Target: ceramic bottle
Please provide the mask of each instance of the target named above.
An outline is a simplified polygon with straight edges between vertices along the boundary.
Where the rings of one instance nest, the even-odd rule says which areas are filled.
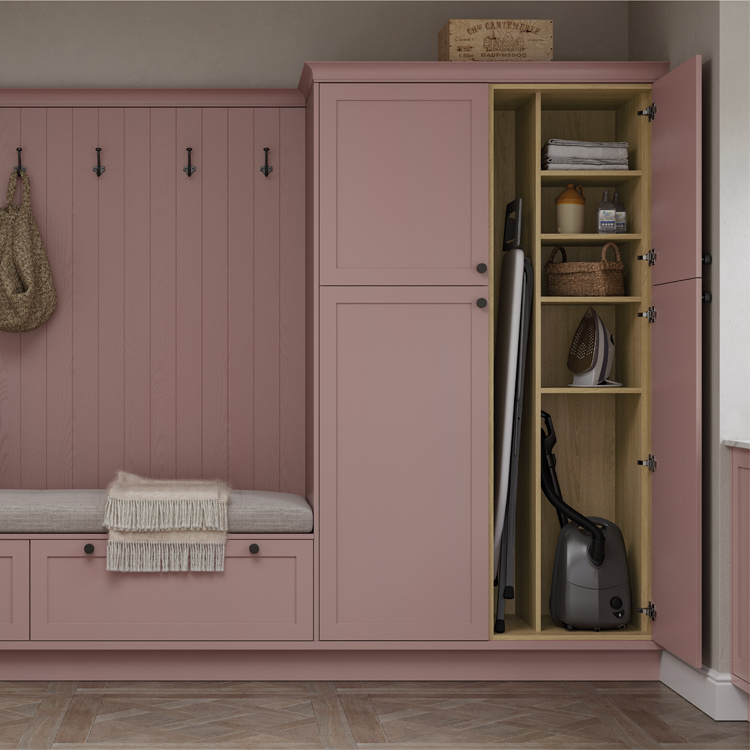
[[[566,189],[558,195],[555,201],[556,208],[557,228],[558,233],[567,234],[577,234],[583,232],[584,223],[585,201],[582,186],[569,183]]]

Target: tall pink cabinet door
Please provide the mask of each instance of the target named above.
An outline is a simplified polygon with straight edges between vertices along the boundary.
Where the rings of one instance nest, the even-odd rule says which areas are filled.
[[[476,304],[484,291],[470,287],[330,287],[321,289],[320,316],[321,387],[320,394],[320,635],[322,640],[478,640],[487,638],[488,542],[488,308]]]
[[[732,448],[732,643],[732,683],[750,693],[750,451],[739,448]]]
[[[323,285],[371,284],[394,285],[485,285],[488,278],[475,270],[478,263],[488,263],[489,183],[488,137],[489,107],[488,87],[483,84],[321,84],[320,91],[320,278]]]
[[[10,541],[0,540],[0,641],[29,640],[29,544],[27,540]]]
[[[701,58],[696,56],[654,83],[653,95],[657,110],[652,126],[653,179],[652,236],[657,258],[652,275],[652,303],[657,314],[652,327],[652,452],[656,460],[652,484],[652,594],[657,614],[652,631],[655,642],[696,668],[702,667],[701,578],[702,438],[702,362],[701,199]]]

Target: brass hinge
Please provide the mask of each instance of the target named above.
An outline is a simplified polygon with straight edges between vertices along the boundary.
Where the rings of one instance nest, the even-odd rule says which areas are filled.
[[[657,108],[654,102],[649,106],[643,110],[637,111],[637,115],[642,116],[647,116],[650,123],[655,119]]]
[[[644,460],[637,460],[637,465],[645,466],[652,472],[656,472],[657,462],[655,456],[650,453],[648,459]]]
[[[657,612],[655,604],[650,601],[646,608],[638,608],[636,611],[647,616],[653,621],[655,621]]]

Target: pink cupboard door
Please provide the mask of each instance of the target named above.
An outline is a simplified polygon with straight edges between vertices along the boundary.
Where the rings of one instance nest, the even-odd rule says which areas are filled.
[[[259,552],[249,551],[254,539],[230,539],[227,544],[224,572],[217,573],[118,573],[106,571],[106,540],[81,538],[57,541],[33,541],[31,549],[31,635],[34,640],[93,641],[301,640],[312,640],[312,540],[258,540]],[[95,547],[92,553],[86,554],[83,547],[89,542]]]
[[[732,678],[735,685],[750,693],[750,451],[733,447],[732,452],[732,655]]]
[[[489,185],[488,150],[489,95],[485,84],[321,84],[320,90],[320,284],[485,285],[487,276],[477,272],[476,265],[488,262]]]
[[[701,183],[701,58],[696,56],[654,83],[653,94],[657,110],[652,126],[653,179],[652,236],[657,258],[652,277],[652,302],[657,314],[652,330],[652,452],[657,462],[652,484],[652,594],[657,613],[652,632],[655,642],[698,669],[702,666],[701,522],[702,500],[702,376]]]
[[[0,641],[29,640],[29,542],[25,540],[12,541],[0,540]]]
[[[322,640],[478,640],[487,638],[488,538],[488,313],[476,303],[484,292],[481,288],[330,287],[321,289],[320,492],[320,635]]]

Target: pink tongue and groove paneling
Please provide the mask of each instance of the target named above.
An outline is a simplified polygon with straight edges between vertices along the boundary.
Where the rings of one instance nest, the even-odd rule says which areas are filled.
[[[304,492],[304,374],[303,110],[235,108],[124,108],[0,108],[0,175],[9,175],[20,144],[32,186],[32,205],[47,245],[59,298],[58,308],[46,326],[27,334],[0,333],[0,488],[104,487],[119,468],[161,477],[226,477],[235,487]],[[267,145],[273,171],[267,179],[258,171]],[[99,179],[92,170],[99,145],[106,172]],[[189,145],[197,171],[189,179],[183,171]]]

